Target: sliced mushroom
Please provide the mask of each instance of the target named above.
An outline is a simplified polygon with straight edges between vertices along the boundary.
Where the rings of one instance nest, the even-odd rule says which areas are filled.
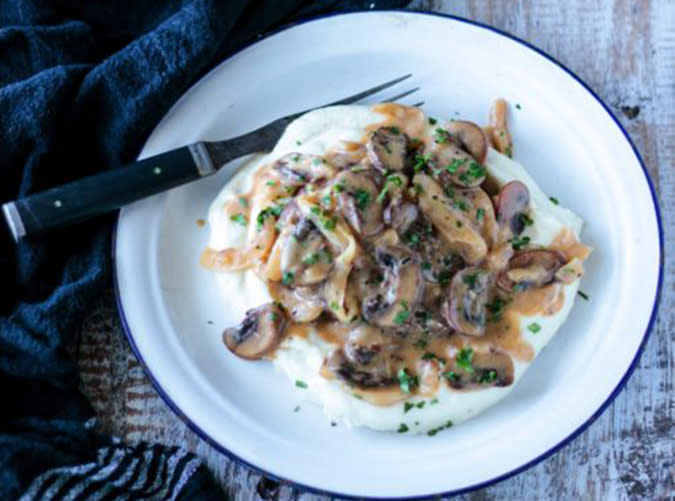
[[[488,248],[485,240],[465,213],[448,201],[440,186],[430,177],[424,174],[417,174],[414,179],[423,189],[419,196],[418,204],[423,213],[431,222],[448,244],[451,250],[458,252],[468,264],[477,264],[483,260],[487,254]]]
[[[363,324],[357,327],[350,332],[348,339],[344,346],[344,353],[347,359],[352,363],[365,366],[372,365],[377,365],[386,362],[384,356],[388,341],[381,330],[375,327]]]
[[[395,127],[381,127],[371,133],[366,144],[368,156],[374,166],[383,171],[401,171],[405,168],[409,140],[408,136]]]
[[[525,228],[526,215],[529,209],[529,205],[530,197],[528,188],[521,181],[511,181],[502,187],[499,194],[497,204],[497,221],[505,233],[505,240],[514,235],[519,235]]]
[[[447,128],[453,138],[463,149],[474,157],[479,164],[483,164],[487,153],[488,142],[484,132],[478,125],[468,121],[455,120],[448,123]]]
[[[323,235],[310,219],[304,217],[297,224],[293,230],[285,239],[281,249],[280,262],[282,275],[285,285],[309,285],[321,282],[329,276],[333,269],[333,258],[329,250],[328,243]]]
[[[383,215],[385,223],[392,227],[400,235],[404,234],[408,229],[419,217],[419,208],[413,203],[404,201],[402,197],[394,197],[390,202],[385,210]]]
[[[477,336],[484,334],[487,317],[486,305],[490,299],[494,283],[494,275],[488,271],[477,268],[466,268],[456,274],[452,280],[448,296],[443,305],[443,311],[445,319],[451,327],[466,335]]]
[[[472,352],[470,366],[458,366],[456,359],[451,359],[449,364],[445,367],[447,371],[443,373],[449,386],[455,389],[463,389],[483,387],[505,387],[511,385],[514,381],[515,370],[512,358],[508,354],[491,350],[486,352],[482,351]]]
[[[373,293],[364,298],[362,305],[362,312],[367,321],[383,327],[401,326],[412,322],[415,309],[421,299],[424,287],[419,264],[414,258],[411,252],[405,248],[399,247],[376,248],[376,259],[381,268],[383,275],[383,280],[378,286]]]
[[[286,185],[299,187],[309,183],[324,179],[331,179],[335,174],[335,169],[325,162],[323,158],[315,155],[296,153],[290,153],[281,158],[274,164],[274,168],[279,171],[279,174],[282,180]]]
[[[320,294],[319,286],[308,286],[291,288],[284,286],[277,282],[271,282],[268,286],[272,295],[277,301],[281,303],[292,321],[298,323],[305,323],[310,322],[318,318],[324,310],[325,302]]]
[[[374,365],[371,367],[364,367],[348,359],[343,350],[337,350],[326,362],[326,366],[328,370],[350,385],[363,389],[369,389],[386,387],[391,386],[398,386],[395,376],[390,367],[386,364]]]
[[[365,146],[361,143],[343,141],[338,148],[330,151],[324,157],[329,164],[339,169],[346,169],[360,163],[366,156]]]
[[[425,287],[423,300],[415,313],[415,321],[418,328],[423,332],[438,336],[443,335],[447,335],[452,332],[449,328],[442,314],[442,305],[445,299],[444,287],[437,284],[426,284]]]
[[[501,272],[498,276],[497,283],[500,288],[508,292],[515,291],[520,291],[528,289],[541,287],[550,283],[555,279],[556,272],[566,263],[563,255],[557,251],[545,250],[528,250],[516,253],[509,261],[507,269]]]
[[[248,310],[243,321],[237,326],[226,329],[223,333],[223,342],[231,352],[242,358],[250,360],[257,360],[274,350],[281,340],[286,324],[285,315],[279,306],[273,303],[267,303],[257,308]]]
[[[377,184],[365,173],[359,173],[352,171],[342,171],[335,180],[334,191],[338,191],[338,204],[340,209],[349,223],[356,232],[366,237],[372,236],[380,232],[383,228],[382,205],[376,201],[378,194]]]

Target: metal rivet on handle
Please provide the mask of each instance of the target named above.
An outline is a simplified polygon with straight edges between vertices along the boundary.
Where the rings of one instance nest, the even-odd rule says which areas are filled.
[[[157,175],[161,174],[161,168],[157,167],[156,166],[153,170],[153,172],[156,176]]]
[[[55,208],[60,208],[62,206],[62,202],[59,200],[55,200],[53,205],[54,205]]]

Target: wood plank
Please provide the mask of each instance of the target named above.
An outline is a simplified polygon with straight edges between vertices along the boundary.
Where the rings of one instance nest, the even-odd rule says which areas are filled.
[[[666,233],[666,249],[675,249],[675,0],[632,1],[624,0],[566,0],[523,0],[506,2],[497,0],[414,1],[412,7],[439,11],[467,17],[502,28],[539,46],[578,74],[599,94],[618,116],[643,155],[658,191]],[[666,278],[661,307],[655,329],[635,373],[615,402],[588,430],[554,456],[515,477],[458,498],[470,500],[514,499],[663,499],[675,492],[673,368],[675,364],[675,264],[670,257],[666,262]],[[111,292],[107,293],[85,323],[78,348],[83,390],[98,412],[101,429],[132,443],[142,440],[184,445],[201,456],[231,499],[247,500],[259,497],[257,489],[273,498],[315,500],[324,498],[262,481],[259,475],[228,460],[191,432],[159,398],[128,347],[119,323]]]

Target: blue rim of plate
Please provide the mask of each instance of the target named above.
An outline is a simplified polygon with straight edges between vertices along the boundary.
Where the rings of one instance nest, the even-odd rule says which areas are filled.
[[[160,396],[178,417],[185,422],[188,427],[213,447],[230,459],[282,484],[312,493],[346,499],[370,499],[421,500],[437,497],[456,496],[495,484],[514,476],[532,467],[561,450],[589,427],[607,408],[623,389],[638,364],[653,328],[656,318],[660,301],[664,275],[664,245],[663,224],[654,186],[640,154],[624,127],[600,97],[578,76],[563,64],[539,48],[505,31],[483,23],[448,14],[413,10],[394,9],[386,10],[344,12],[320,15],[280,27],[230,53],[223,61],[232,57],[258,42],[293,27],[327,18],[367,13],[377,14],[390,12],[431,16],[449,19],[487,30],[516,42],[540,55],[563,70],[592,96],[612,119],[630,146],[642,169],[651,194],[653,206],[657,221],[659,241],[659,273],[656,292],[650,318],[642,340],[631,363],[624,375],[609,396],[591,416],[568,436],[550,449],[515,469],[498,476],[470,486],[438,493],[419,496],[403,497],[367,497],[347,494],[320,489],[281,477],[243,459],[221,445],[191,420],[165,392],[153,375],[142,356],[136,344],[123,310],[117,276],[116,255],[116,241],[119,217],[115,224],[112,241],[112,260],[114,267],[113,277],[115,298],[122,325],[133,352]]]

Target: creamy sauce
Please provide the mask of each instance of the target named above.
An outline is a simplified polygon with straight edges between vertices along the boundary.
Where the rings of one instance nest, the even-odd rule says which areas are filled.
[[[331,355],[343,349],[353,330],[367,325],[350,313],[359,307],[346,296],[353,295],[346,281],[353,262],[374,245],[381,246],[399,243],[399,234],[389,229],[373,237],[353,236],[347,221],[338,215],[333,223],[336,229],[328,239],[337,266],[346,265],[342,288],[349,292],[344,296],[326,296],[330,281],[315,290],[323,314],[314,322],[291,322],[285,329],[285,339],[273,357],[275,364],[292,378],[311,381],[308,397],[321,403],[327,414],[348,424],[369,426],[376,429],[394,429],[401,420],[399,402],[421,398],[443,400],[421,423],[419,432],[437,425],[445,419],[465,420],[505,395],[568,314],[583,270],[581,263],[591,251],[577,240],[581,222],[574,214],[551,203],[520,165],[490,149],[486,161],[490,184],[498,187],[517,178],[530,189],[532,223],[523,233],[535,247],[541,246],[559,251],[574,271],[572,279],[509,294],[501,311],[486,323],[484,335],[473,336],[457,333],[429,333],[415,325],[405,325],[405,335],[393,333],[388,339],[393,375],[404,369],[419,381],[409,394],[398,386],[365,389],[345,383],[326,362]],[[288,229],[275,227],[273,218],[264,218],[260,229],[256,228],[260,212],[290,195],[272,166],[273,162],[295,150],[321,155],[329,164],[350,166],[367,160],[364,142],[371,132],[383,126],[398,128],[409,137],[429,141],[434,129],[420,109],[388,103],[375,106],[368,112],[355,107],[320,110],[312,122],[311,113],[291,124],[274,152],[247,170],[247,182],[239,181],[238,190],[224,191],[214,203],[209,217],[215,244],[204,251],[201,263],[214,271],[263,276],[269,280],[266,296],[287,305],[280,283],[282,251],[279,241]],[[452,198],[443,202],[454,209],[453,225],[475,228],[488,245],[488,252],[480,265],[496,274],[507,267],[514,250],[496,224],[490,197],[483,190],[455,188]],[[457,370],[457,355],[471,348],[477,359],[495,351],[513,359],[513,379],[503,388],[475,384],[456,389],[439,375],[442,371]],[[302,188],[300,210],[319,227],[339,209],[337,195],[326,199],[332,188],[331,179]],[[427,283],[423,304],[434,317],[440,314],[430,306],[446,287]],[[240,237],[233,246],[223,246],[227,239],[217,233],[214,223],[223,228],[223,222]],[[260,292],[256,298],[242,285],[239,291],[223,286],[233,294],[241,294],[253,307],[265,300]],[[297,297],[294,302],[306,312],[316,305]],[[343,138],[330,132],[330,122],[335,123]],[[327,214],[310,211],[312,206],[320,207]],[[539,333],[527,329],[536,324]],[[295,141],[303,145],[299,148],[290,146]]]

